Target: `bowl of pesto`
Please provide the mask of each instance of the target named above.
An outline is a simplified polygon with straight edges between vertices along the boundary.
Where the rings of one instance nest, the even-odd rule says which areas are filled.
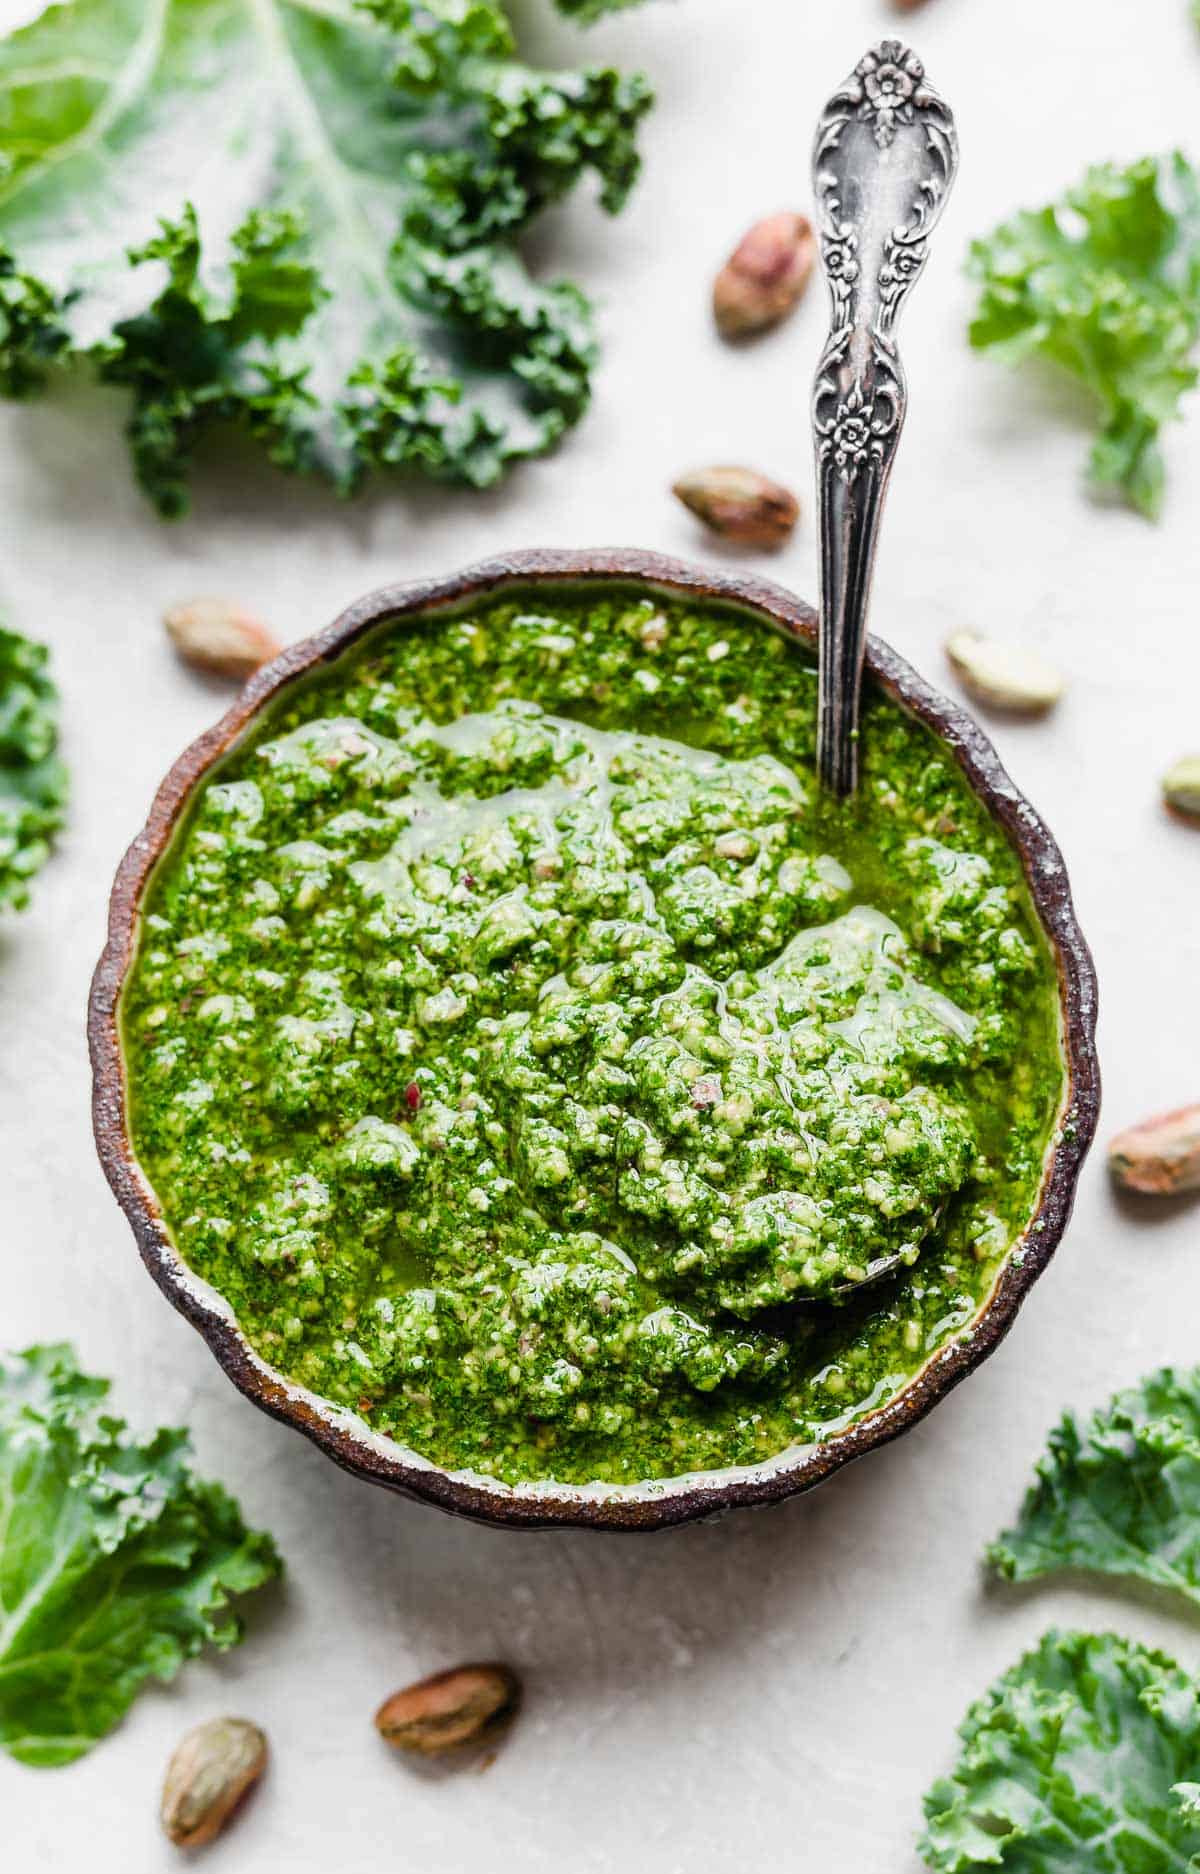
[[[90,1011],[98,1150],[151,1272],[245,1393],[359,1475],[493,1523],[652,1528],[795,1494],[914,1423],[997,1345],[1061,1237],[1096,1117],[1095,978],[1056,846],[975,725],[876,640],[868,650],[859,795],[834,803],[815,785],[815,614],[781,589],[636,553],[527,554],[372,596],[255,676],[231,711],[175,765],[119,872]]]

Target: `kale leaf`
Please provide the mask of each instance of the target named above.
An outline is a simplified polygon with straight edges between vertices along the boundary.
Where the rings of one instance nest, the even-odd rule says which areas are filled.
[[[83,1754],[121,1719],[147,1677],[169,1680],[206,1641],[224,1649],[241,1639],[241,1624],[227,1610],[228,1597],[257,1587],[280,1571],[280,1560],[270,1536],[247,1529],[236,1502],[217,1484],[199,1481],[189,1471],[187,1433],[162,1428],[142,1444],[125,1435],[124,1423],[101,1410],[109,1382],[82,1375],[69,1346],[34,1347],[0,1361],[0,1746],[25,1764],[64,1764]]]
[[[643,0],[554,0],[562,13],[584,24],[591,24],[613,12],[622,11],[641,4]]]
[[[63,822],[67,793],[66,770],[56,754],[58,735],[58,692],[48,674],[48,649],[14,632],[0,628],[0,907],[23,908],[29,901],[29,882],[47,858],[52,840]]]
[[[1200,1606],[1200,1368],[1184,1373],[1165,1368],[1117,1396],[1082,1427],[1069,1411],[1052,1434],[1016,1527],[1003,1533],[988,1551],[989,1559],[1006,1578],[1022,1581],[1069,1567],[1139,1579],[1176,1590]]]
[[[964,1874],[980,1868],[1026,1874],[1166,1874],[1200,1866],[1200,1786],[1193,1780],[1200,1757],[1200,1689],[1167,1657],[1116,1636],[1050,1632],[972,1707],[959,1731],[963,1747],[953,1776],[936,1784],[925,1798],[927,1830],[919,1846],[935,1874]]]
[[[523,267],[514,240],[535,214],[593,173],[606,209],[619,209],[637,173],[636,129],[651,100],[645,81],[604,68],[548,73],[521,65],[500,0],[63,0],[0,43],[0,393],[32,396],[61,368],[82,365],[130,392],[129,438],[139,481],[164,516],[183,512],[196,447],[209,429],[242,428],[285,470],[323,475],[349,493],[373,470],[403,469],[484,486],[511,461],[545,451],[586,408],[595,353],[588,302],[571,283],[537,284]]]
[[[1200,179],[1183,155],[1177,154],[1137,161],[1125,170],[1109,164],[1092,168],[1065,199],[1036,212],[1023,212],[972,247],[968,270],[983,288],[969,336],[977,348],[994,348],[1010,362],[1041,354],[1069,371],[1095,394],[1102,416],[1102,428],[1090,454],[1089,477],[1093,485],[1117,487],[1136,508],[1153,517],[1159,510],[1165,478],[1158,433],[1177,414],[1181,397],[1197,382],[1192,354],[1200,329]]]

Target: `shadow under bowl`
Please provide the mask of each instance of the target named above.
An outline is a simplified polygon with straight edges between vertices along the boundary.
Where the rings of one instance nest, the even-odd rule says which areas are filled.
[[[738,605],[813,652],[817,641],[817,613],[783,589],[751,576],[723,575],[640,550],[529,551],[493,558],[453,576],[380,589],[343,612],[329,627],[286,651],[254,676],[222,719],[180,757],[158,791],[145,826],[125,855],[112,890],[107,944],[94,975],[88,1017],[95,1137],[104,1172],[134,1232],[144,1263],[171,1303],[197,1328],[234,1384],[264,1412],[298,1429],[354,1475],[481,1522],[526,1528],[576,1526],[616,1530],[652,1530],[792,1497],[912,1427],[996,1348],[1062,1238],[1099,1112],[1099,1072],[1095,1044],[1097,985],[1091,955],[1077,924],[1065,867],[1053,836],[1007,776],[991,743],[969,715],[940,695],[883,642],[869,639],[865,663],[869,680],[935,733],[1010,840],[1023,865],[1033,905],[1058,973],[1065,1089],[1061,1120],[1047,1152],[1036,1206],[969,1329],[937,1353],[890,1401],[819,1443],[789,1448],[765,1464],[628,1485],[508,1484],[434,1465],[277,1372],[250,1347],[226,1302],[183,1263],[134,1152],[120,1026],[120,997],[136,956],[144,891],[198,787],[274,697],[384,623],[456,609],[504,590],[633,584],[679,597]]]

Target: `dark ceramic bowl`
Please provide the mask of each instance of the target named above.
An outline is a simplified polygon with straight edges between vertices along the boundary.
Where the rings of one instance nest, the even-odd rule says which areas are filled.
[[[764,1465],[625,1486],[511,1485],[440,1469],[274,1371],[249,1347],[224,1300],[183,1265],[132,1150],[119,1024],[120,996],[137,947],[141,901],[151,874],[197,786],[270,700],[302,674],[331,661],[379,623],[455,607],[513,585],[552,588],[573,583],[636,582],[673,593],[737,603],[812,650],[816,640],[816,613],[784,590],[753,578],[724,576],[639,551],[529,552],[493,559],[449,578],[382,589],[352,606],[324,631],[286,651],[253,678],[224,717],[184,753],[161,786],[146,824],[122,861],[111,896],[108,941],[94,977],[89,1012],[95,1134],[104,1171],[133,1228],[145,1265],[172,1303],[200,1332],[233,1382],[265,1412],[298,1428],[353,1474],[478,1520],[522,1528],[573,1525],[620,1530],[654,1529],[793,1496],[911,1427],[991,1353],[1010,1328],[1024,1297],[1050,1260],[1068,1221],[1080,1167],[1095,1130],[1100,1090],[1094,1037],[1098,991],[1090,953],[1078,928],[1063,862],[1050,832],[1010,781],[990,743],[971,718],[933,690],[883,642],[870,640],[866,667],[876,683],[936,733],[1021,856],[1038,917],[1057,966],[1067,1082],[1062,1121],[1047,1155],[1037,1207],[970,1329],[938,1353],[893,1400],[822,1443],[789,1449]]]

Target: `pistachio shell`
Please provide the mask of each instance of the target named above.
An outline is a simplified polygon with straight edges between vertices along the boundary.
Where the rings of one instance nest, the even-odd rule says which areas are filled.
[[[715,466],[688,473],[673,485],[675,496],[711,530],[736,543],[768,549],[779,549],[790,537],[799,514],[799,503],[789,490],[755,470],[734,466]]]
[[[1125,1189],[1145,1195],[1173,1195],[1200,1189],[1200,1104],[1168,1112],[1124,1130],[1112,1140],[1109,1150],[1109,1168],[1116,1182]]]
[[[178,654],[188,663],[209,673],[243,681],[276,655],[282,646],[265,623],[232,601],[218,597],[201,597],[170,608],[164,615],[164,626]]]
[[[394,1747],[425,1755],[435,1755],[475,1741],[511,1720],[520,1700],[520,1681],[511,1668],[500,1663],[469,1664],[430,1676],[393,1694],[377,1710],[374,1723],[381,1736]]]
[[[256,1724],[236,1718],[218,1718],[200,1725],[183,1739],[170,1760],[165,1777],[160,1810],[162,1827],[173,1843],[189,1848],[211,1841],[225,1826],[243,1797],[264,1772],[268,1753],[266,1736]]]
[[[713,291],[714,318],[723,336],[734,339],[749,337],[775,326],[790,313],[806,289],[814,268],[816,245],[811,222],[797,213],[778,213],[758,222],[747,232],[717,276]]]
[[[945,646],[948,659],[965,688],[978,700],[993,707],[1018,713],[1041,714],[1053,707],[1062,697],[1066,686],[1061,674],[1035,650],[962,630],[949,638]]]
[[[1178,760],[1163,778],[1162,786],[1165,801],[1172,810],[1185,816],[1200,818],[1200,755],[1191,755]]]

